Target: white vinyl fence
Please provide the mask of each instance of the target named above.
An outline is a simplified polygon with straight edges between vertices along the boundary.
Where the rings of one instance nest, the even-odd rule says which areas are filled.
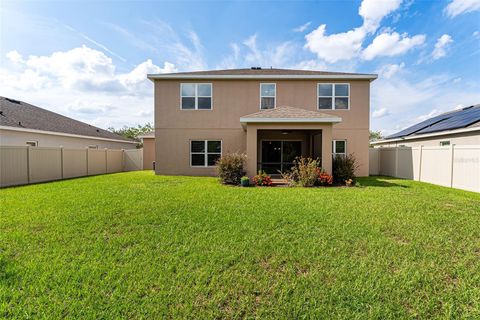
[[[449,187],[457,188],[476,192],[480,192],[480,145],[453,145],[445,147],[406,147],[370,148],[370,175],[383,175],[408,179],[431,183]]]
[[[143,149],[138,149],[128,150],[59,148],[16,146],[0,146],[0,187],[19,185],[86,176],[126,171],[143,170]]]

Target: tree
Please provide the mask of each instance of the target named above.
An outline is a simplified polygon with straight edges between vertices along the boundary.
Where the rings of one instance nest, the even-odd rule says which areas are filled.
[[[383,135],[382,135],[381,131],[370,131],[369,138],[370,141],[375,141],[383,139]]]
[[[143,125],[132,126],[132,127],[125,126],[119,129],[116,129],[112,127],[108,128],[108,130],[114,133],[122,136],[139,142],[138,148],[139,147],[141,147],[140,140],[138,137],[139,136],[146,133],[153,131],[154,129],[151,123],[147,123]]]

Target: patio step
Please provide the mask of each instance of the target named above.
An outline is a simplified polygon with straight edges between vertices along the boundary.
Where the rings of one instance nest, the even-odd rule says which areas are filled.
[[[273,178],[271,179],[272,181],[272,185],[275,186],[285,186],[287,185],[287,181],[285,179],[277,178]]]

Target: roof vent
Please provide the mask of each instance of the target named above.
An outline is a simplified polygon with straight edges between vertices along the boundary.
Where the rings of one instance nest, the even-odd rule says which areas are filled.
[[[263,68],[259,67],[251,67],[252,70],[260,70]]]
[[[100,132],[99,129],[96,129],[96,132]]]
[[[472,108],[475,106],[471,105],[473,106],[470,106],[462,108],[462,110],[467,110]]]

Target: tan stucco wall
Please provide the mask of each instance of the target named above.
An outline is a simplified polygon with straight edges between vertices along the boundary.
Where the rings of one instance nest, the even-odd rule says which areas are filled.
[[[155,80],[155,89],[156,174],[211,175],[215,172],[213,168],[191,168],[189,161],[189,139],[219,139],[223,141],[223,153],[234,151],[246,152],[250,156],[252,151],[257,149],[247,149],[247,135],[239,121],[240,117],[249,114],[260,111],[260,83],[276,83],[276,106],[288,106],[312,110],[317,110],[317,83],[350,83],[350,110],[321,110],[322,112],[341,117],[342,122],[333,126],[330,134],[323,136],[323,148],[325,152],[331,153],[331,139],[346,139],[349,153],[354,152],[360,166],[357,175],[362,176],[368,176],[369,98],[369,90],[370,82],[366,80],[337,81],[295,80],[261,80],[184,81],[170,80]],[[197,83],[201,82],[212,83],[212,110],[180,110],[180,84],[182,83],[190,82]],[[296,129],[308,129],[305,125],[297,126]],[[321,129],[321,125],[317,125],[315,129]]]
[[[462,133],[439,136],[432,137],[420,139],[415,139],[378,144],[373,147],[391,147],[404,146],[408,147],[427,146],[440,146],[440,141],[450,141],[450,144],[461,145],[480,145],[480,130],[475,132],[466,132]]]
[[[143,138],[143,169],[146,170],[152,170],[153,168],[153,163],[155,160],[155,139],[153,138]]]
[[[68,148],[84,148],[90,145],[98,145],[99,149],[107,148],[112,149],[135,149],[136,145],[134,144],[118,142],[84,138],[70,137],[37,133],[23,132],[8,130],[0,130],[0,146],[26,146],[26,141],[38,141],[38,147],[58,147],[62,146]]]

